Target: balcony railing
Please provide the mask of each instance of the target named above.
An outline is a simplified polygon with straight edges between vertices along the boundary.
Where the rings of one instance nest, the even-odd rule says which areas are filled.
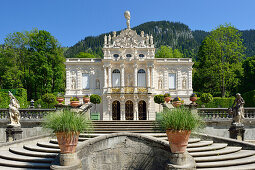
[[[232,115],[228,113],[228,108],[198,108],[198,112],[200,116],[204,117],[204,119],[209,120],[224,120],[232,119]],[[244,108],[245,113],[244,115],[245,119],[255,119],[255,108],[253,107],[248,107]]]
[[[144,94],[148,93],[148,88],[146,87],[137,87],[129,86],[126,86],[122,87],[112,87],[111,89],[111,93],[132,93],[130,94],[136,93],[140,93]],[[135,92],[135,89],[137,89],[137,92]]]

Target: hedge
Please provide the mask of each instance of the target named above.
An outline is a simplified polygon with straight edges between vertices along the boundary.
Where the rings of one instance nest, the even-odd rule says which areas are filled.
[[[255,90],[251,91],[250,91],[243,94],[242,96],[245,101],[245,105],[243,106],[248,107],[255,107]]]
[[[23,88],[20,88],[16,89],[0,89],[0,108],[9,108],[10,100],[9,94],[8,94],[10,90],[11,92],[16,98],[19,102],[20,104],[20,108],[28,108],[29,104],[29,102],[27,100],[27,90]]]
[[[233,103],[234,103],[235,97],[228,98],[214,97],[213,100],[208,103],[203,103],[199,97],[198,100],[195,102],[199,105],[197,106],[201,108],[202,104],[203,106],[204,104],[205,108],[228,108],[232,107]]]

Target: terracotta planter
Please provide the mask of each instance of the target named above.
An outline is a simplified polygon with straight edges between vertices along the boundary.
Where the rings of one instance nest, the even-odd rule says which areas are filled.
[[[186,150],[188,144],[188,140],[191,133],[191,131],[185,130],[180,131],[174,130],[166,130],[166,132],[167,134],[170,147],[172,153],[184,153]]]
[[[195,102],[197,99],[197,97],[190,97],[190,101]]]
[[[175,107],[180,107],[182,105],[181,101],[174,101],[172,105]]]
[[[90,100],[90,98],[88,97],[84,97],[83,99],[84,103],[88,103]]]
[[[76,147],[78,143],[79,135],[81,133],[77,132],[68,132],[70,133],[63,132],[60,132],[56,133],[56,134],[59,146],[61,153],[75,153]]]
[[[57,97],[56,99],[59,103],[59,104],[63,102],[64,100],[65,99],[61,97]]]
[[[164,98],[166,103],[169,103],[171,99],[171,97],[166,97]]]
[[[78,107],[80,104],[80,102],[78,101],[71,101],[70,105],[73,107]]]

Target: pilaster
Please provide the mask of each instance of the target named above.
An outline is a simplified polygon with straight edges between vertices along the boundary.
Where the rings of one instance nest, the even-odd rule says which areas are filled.
[[[138,66],[135,62],[134,67],[134,93],[137,93],[137,74],[138,70]]]
[[[125,68],[124,64],[121,64],[121,91],[123,94],[124,90],[124,84],[125,78],[124,74],[125,74],[124,68]]]

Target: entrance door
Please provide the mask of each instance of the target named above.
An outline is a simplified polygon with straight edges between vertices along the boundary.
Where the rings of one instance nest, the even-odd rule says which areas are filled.
[[[138,114],[139,120],[146,120],[147,119],[146,110],[146,102],[142,100],[140,102],[139,100],[138,107]]]
[[[133,108],[133,102],[129,100],[125,103],[125,116],[126,120],[133,120],[134,119]]]
[[[120,120],[120,102],[118,101],[114,101],[112,104],[112,120]]]

